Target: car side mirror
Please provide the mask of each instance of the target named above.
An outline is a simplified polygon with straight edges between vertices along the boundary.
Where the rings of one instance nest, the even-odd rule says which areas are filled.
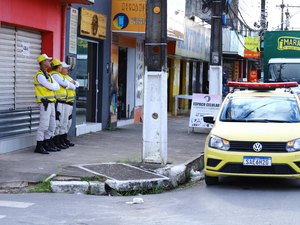
[[[205,123],[214,124],[215,123],[214,116],[210,115],[205,115],[207,116],[203,116],[203,120]]]

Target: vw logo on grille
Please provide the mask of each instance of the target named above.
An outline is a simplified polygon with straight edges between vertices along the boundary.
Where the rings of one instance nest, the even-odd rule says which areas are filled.
[[[261,151],[263,147],[262,148],[262,144],[257,142],[257,144],[256,142],[253,146],[253,150],[256,152],[260,152]]]

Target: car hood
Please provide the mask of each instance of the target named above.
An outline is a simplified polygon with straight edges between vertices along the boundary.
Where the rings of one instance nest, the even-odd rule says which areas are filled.
[[[211,131],[211,135],[212,134],[230,141],[230,140],[241,141],[270,141],[283,142],[295,139],[300,138],[300,123],[257,123],[251,122],[247,123],[233,122],[217,122]]]

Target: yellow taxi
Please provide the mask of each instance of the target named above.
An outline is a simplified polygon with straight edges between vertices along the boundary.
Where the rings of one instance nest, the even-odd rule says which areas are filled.
[[[228,84],[233,90],[225,98],[218,114],[215,118],[212,116],[204,116],[204,121],[208,123],[215,123],[206,140],[204,155],[204,163],[205,181],[207,185],[213,185],[219,183],[219,177],[226,176],[274,177],[287,178],[300,178],[300,104],[299,99],[292,89],[298,86],[297,82],[267,83],[228,82]]]

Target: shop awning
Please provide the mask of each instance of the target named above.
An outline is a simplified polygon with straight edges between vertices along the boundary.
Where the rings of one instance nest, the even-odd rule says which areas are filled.
[[[66,3],[72,4],[70,3],[77,4],[94,4],[95,0],[61,0],[61,2]]]

